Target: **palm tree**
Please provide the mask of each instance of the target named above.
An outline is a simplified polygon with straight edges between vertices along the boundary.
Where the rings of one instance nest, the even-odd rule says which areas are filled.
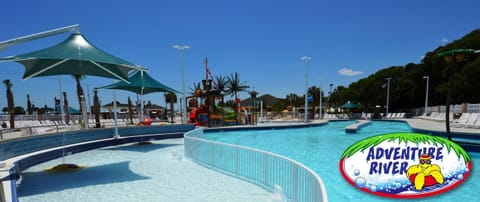
[[[243,91],[247,91],[250,87],[242,83],[240,80],[239,74],[236,71],[235,73],[230,75],[227,79],[226,88],[226,94],[230,94],[233,97],[235,97],[235,101],[238,102],[238,93]],[[237,106],[235,109],[237,118],[238,121],[238,113],[239,111]]]
[[[67,124],[70,123],[70,116],[69,109],[69,105],[67,97],[67,93],[65,91],[63,92],[64,104],[65,120]]]
[[[100,101],[98,95],[98,91],[95,87],[94,92],[93,109],[93,111],[95,115],[95,123],[96,128],[100,128],[101,127],[100,120]],[[130,96],[129,99],[130,101]]]
[[[216,84],[215,89],[219,91],[220,95],[221,94],[225,93],[226,90],[227,80],[224,76],[218,75],[219,76],[215,76],[215,82]],[[224,104],[224,99],[222,94],[221,102],[221,106],[225,105]]]
[[[196,106],[199,103],[197,98],[202,95],[201,83],[199,82],[194,82],[192,87],[189,89],[190,91],[189,93],[193,96],[195,97],[190,99],[195,99]]]
[[[174,105],[177,101],[177,97],[175,93],[169,92],[165,94],[165,102],[170,104],[170,109],[171,121],[173,124],[174,120]]]
[[[82,87],[80,83],[80,79],[81,80],[86,76],[82,75],[73,75],[74,78],[76,82],[77,95],[79,103],[79,109],[83,114],[83,108],[82,104],[83,98],[81,97],[84,97],[84,92]]]
[[[29,94],[27,94],[27,109],[28,115],[32,115],[33,114],[33,110],[32,105]]]
[[[234,74],[232,74],[227,78],[227,82],[225,86],[226,88],[225,92],[235,98],[236,101],[238,98],[238,93],[243,91],[247,91],[250,86],[248,86],[241,82],[240,79],[239,75],[236,71]]]
[[[318,87],[314,86],[313,86],[308,89],[308,94],[312,96],[313,96],[312,109],[313,107],[313,112],[312,114],[314,118],[315,116],[315,111],[316,103],[319,103],[320,97],[320,89]]]
[[[299,97],[295,93],[291,93],[287,95],[286,98],[287,105],[293,106],[294,107],[298,107],[298,105],[297,105]]]
[[[201,95],[202,91],[201,88],[201,84],[198,82],[194,82],[193,85],[194,86],[189,89],[190,90],[190,94],[194,96],[198,96]]]
[[[225,89],[228,82],[228,81],[224,76],[218,75],[219,76],[215,76],[215,82],[216,84],[215,89],[220,91],[220,93],[225,92],[226,89]]]
[[[12,91],[11,92],[12,85],[11,81],[8,79],[7,79],[3,81],[7,89],[6,92],[8,108],[8,111],[10,115],[10,128],[15,128],[14,119],[14,99]]]

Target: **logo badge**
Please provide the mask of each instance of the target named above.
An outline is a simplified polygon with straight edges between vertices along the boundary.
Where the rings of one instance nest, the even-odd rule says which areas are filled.
[[[381,196],[396,198],[419,198],[439,194],[448,191],[461,184],[469,175],[472,168],[469,156],[460,146],[453,142],[443,138],[439,137],[415,133],[396,133],[370,137],[362,140],[348,147],[340,158],[340,170],[344,178],[352,185],[368,193]]]

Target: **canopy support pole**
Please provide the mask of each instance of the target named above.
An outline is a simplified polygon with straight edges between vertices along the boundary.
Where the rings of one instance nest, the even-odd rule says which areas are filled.
[[[113,105],[114,121],[114,139],[118,139],[120,137],[118,132],[118,128],[117,113],[117,105],[116,92],[117,91],[113,90]]]

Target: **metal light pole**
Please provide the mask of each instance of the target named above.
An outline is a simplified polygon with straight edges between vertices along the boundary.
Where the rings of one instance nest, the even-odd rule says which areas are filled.
[[[183,57],[185,48],[186,49],[188,49],[191,48],[187,45],[173,45],[173,48],[178,49],[180,52],[181,73],[182,85],[182,93],[183,93],[182,97],[181,102],[186,102],[185,95],[186,97],[185,86],[184,59]],[[187,119],[186,108],[186,103],[181,103],[182,120],[182,124],[185,124]]]
[[[329,97],[328,98],[329,108],[331,108],[332,106],[331,93],[332,95],[332,88],[334,84],[331,83],[329,86],[330,86]],[[327,109],[329,110],[331,109]]]
[[[426,89],[425,104],[424,116],[427,116],[428,112],[428,100],[429,84],[429,76],[423,76],[423,79],[426,79]]]
[[[319,87],[320,93],[320,104],[319,102],[320,106],[319,115],[319,120],[323,119],[322,118],[322,109],[323,105],[322,107],[323,94],[322,93],[323,83],[321,80],[320,85],[320,89]]]
[[[390,83],[391,77],[389,77],[384,80],[387,80],[387,94],[386,109],[386,116],[388,116],[389,110],[389,99]]]
[[[305,123],[308,123],[308,102],[307,98],[308,94],[308,62],[312,59],[308,56],[304,56],[300,59],[304,61],[305,61],[306,68],[305,81],[306,79],[305,92],[305,114],[304,119]]]

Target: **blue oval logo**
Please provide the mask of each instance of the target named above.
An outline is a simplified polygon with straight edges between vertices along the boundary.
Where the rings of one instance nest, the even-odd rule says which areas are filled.
[[[341,157],[340,164],[340,169],[343,176],[350,184],[368,193],[381,196],[396,198],[414,198],[425,197],[442,193],[452,189],[462,183],[469,175],[472,168],[469,155],[459,146],[455,143],[444,138],[415,133],[395,133],[371,137],[361,140],[347,148]]]

